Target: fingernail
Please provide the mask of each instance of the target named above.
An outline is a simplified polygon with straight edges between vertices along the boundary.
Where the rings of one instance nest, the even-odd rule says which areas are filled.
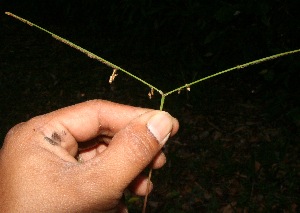
[[[172,128],[172,123],[171,116],[169,115],[165,112],[161,112],[155,115],[148,121],[147,126],[150,131],[154,136],[156,138],[160,145],[164,145],[165,143],[168,139],[170,135]]]

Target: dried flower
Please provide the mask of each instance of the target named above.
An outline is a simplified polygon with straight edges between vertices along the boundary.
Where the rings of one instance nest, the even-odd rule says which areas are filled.
[[[117,69],[113,69],[113,72],[109,79],[109,82],[110,84],[114,81],[115,77],[119,74],[115,73],[117,72]]]
[[[148,94],[149,99],[152,99],[152,97],[154,94],[154,88],[151,88],[151,89]]]
[[[191,90],[189,85],[186,84],[186,90],[189,91]]]

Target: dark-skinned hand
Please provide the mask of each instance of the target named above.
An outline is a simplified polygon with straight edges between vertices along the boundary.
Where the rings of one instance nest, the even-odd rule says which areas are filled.
[[[142,196],[146,194],[147,184],[147,177],[140,174],[150,163],[154,169],[162,167],[166,161],[165,155],[160,151],[169,137],[175,134],[179,127],[177,120],[165,112],[123,105],[101,100],[94,100],[68,107],[43,115],[35,117],[26,122],[21,123],[12,128],[7,135],[0,153],[0,212],[127,212],[126,206],[122,202],[122,196],[125,189],[129,189],[134,193]],[[151,182],[150,191],[153,186]]]

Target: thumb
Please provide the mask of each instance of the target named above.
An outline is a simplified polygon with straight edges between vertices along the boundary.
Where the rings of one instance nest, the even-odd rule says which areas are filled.
[[[138,176],[157,154],[170,136],[176,133],[179,125],[176,119],[166,112],[156,111],[151,111],[143,114],[131,122],[124,128],[115,134],[107,149],[101,153],[94,159],[96,162],[96,170],[100,172],[95,174],[95,166],[92,172],[93,176],[98,174],[97,180],[106,178],[111,189],[114,189],[121,192],[132,182],[134,178]]]

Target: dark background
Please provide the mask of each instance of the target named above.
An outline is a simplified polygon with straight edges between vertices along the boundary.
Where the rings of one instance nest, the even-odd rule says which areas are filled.
[[[159,97],[157,93],[152,100],[147,99],[149,88],[121,73],[112,85],[107,84],[111,69],[64,45],[42,32],[5,15],[4,11],[8,11],[27,19],[83,47],[142,78],[165,92],[213,73],[263,57],[299,48],[300,28],[300,17],[298,1],[268,0],[253,1],[245,0],[221,0],[154,1],[150,0],[130,1],[111,1],[81,0],[66,1],[62,0],[42,1],[2,1],[0,17],[0,87],[1,91],[0,100],[0,137],[3,142],[6,133],[12,126],[36,115],[44,113],[72,104],[96,98],[106,99],[136,106],[159,108]],[[174,139],[184,145],[186,137],[193,144],[198,144],[203,132],[209,134],[204,140],[221,141],[229,135],[234,133],[240,125],[249,127],[249,116],[256,122],[255,127],[260,133],[267,129],[276,129],[277,134],[273,135],[268,132],[269,139],[259,137],[255,143],[261,143],[278,139],[292,142],[286,147],[294,147],[293,155],[299,154],[300,101],[299,96],[299,55],[296,54],[223,75],[192,87],[190,92],[183,91],[180,95],[174,94],[166,99],[166,109],[179,118],[182,125],[181,133]],[[240,137],[247,141],[258,136],[248,129]],[[196,200],[194,209],[209,210],[202,202],[198,209]],[[240,143],[241,138],[230,140],[230,144]],[[222,136],[214,138],[215,131],[220,132]],[[243,151],[251,152],[249,145]],[[200,149],[212,149],[209,145]],[[189,154],[194,152],[190,150],[184,150]],[[222,208],[221,203],[216,209]],[[177,189],[181,194],[183,189]]]

